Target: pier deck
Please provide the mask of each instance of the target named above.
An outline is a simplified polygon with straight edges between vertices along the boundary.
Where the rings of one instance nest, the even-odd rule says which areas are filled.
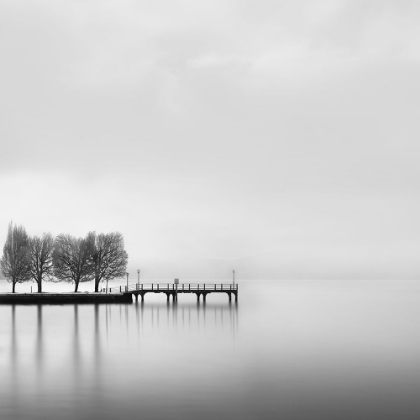
[[[120,293],[125,295],[130,294],[138,300],[139,295],[143,301],[146,293],[165,293],[169,302],[170,296],[174,300],[178,300],[178,294],[196,294],[198,302],[201,296],[205,302],[208,294],[215,293],[227,293],[230,302],[234,295],[236,303],[238,300],[238,284],[205,283],[182,283],[178,284],[164,283],[137,283],[126,286],[121,286],[105,289],[107,288],[102,289],[102,292],[107,294]]]

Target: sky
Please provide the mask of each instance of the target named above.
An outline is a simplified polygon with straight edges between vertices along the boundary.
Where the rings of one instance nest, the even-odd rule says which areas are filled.
[[[408,0],[177,0],[130,1],[122,0],[61,1],[57,0],[0,0],[0,244],[4,243],[9,221],[23,225],[30,235],[67,233],[82,237],[89,231],[123,233],[129,258],[128,271],[134,280],[139,268],[143,279],[230,279],[235,268],[237,279],[417,279],[420,274],[420,190],[419,141],[420,75],[420,2]]]

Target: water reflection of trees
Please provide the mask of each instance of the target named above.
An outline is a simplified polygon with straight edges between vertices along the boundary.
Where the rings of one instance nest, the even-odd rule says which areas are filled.
[[[11,364],[11,373],[10,390],[11,394],[10,401],[11,405],[14,406],[18,400],[19,396],[18,391],[19,393],[18,374],[18,347],[16,329],[16,305],[11,305],[11,345],[10,350]]]
[[[43,306],[12,306],[4,309],[8,312],[11,327],[8,365],[9,385],[1,394],[8,406],[7,410],[34,411],[45,414],[53,405],[50,401],[60,401],[67,396],[74,401],[78,401],[94,410],[107,404],[107,398],[114,389],[115,381],[121,380],[122,376],[131,371],[129,378],[141,387],[145,363],[156,343],[164,344],[168,332],[187,337],[210,329],[228,338],[235,338],[238,328],[238,306],[234,304],[170,304],[138,303],[123,305],[71,305],[59,307]],[[72,412],[77,413],[83,408],[72,405]],[[31,401],[27,408],[21,401]],[[44,415],[38,418],[53,418]]]
[[[107,362],[108,350],[121,344],[121,339],[128,344],[133,337],[137,337],[137,342],[141,344],[141,337],[154,330],[172,329],[189,334],[201,329],[212,328],[234,337],[238,330],[238,304],[187,304],[175,302],[171,304],[137,302],[132,304],[120,305],[75,305],[71,307],[63,307],[63,316],[71,316],[69,321],[73,323],[73,329],[62,328],[59,333],[62,340],[68,335],[70,346],[56,357],[60,357],[60,365],[71,366],[73,386],[90,379],[100,390],[103,380],[103,364]],[[50,351],[54,346],[55,337],[45,327],[45,323],[64,322],[64,318],[48,318],[48,310],[41,305],[31,308],[12,305],[11,310],[10,372],[13,379],[18,380],[20,364],[32,363],[34,370],[35,380],[40,388],[47,384],[42,379],[54,364]],[[19,341],[23,340],[17,325],[20,311],[28,313],[32,310],[36,311],[35,343],[33,354],[33,361],[20,360]],[[25,354],[31,354],[25,341]]]

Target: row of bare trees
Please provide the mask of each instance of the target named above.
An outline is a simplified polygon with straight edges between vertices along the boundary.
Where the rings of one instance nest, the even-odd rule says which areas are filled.
[[[38,286],[38,292],[42,293],[42,281],[65,281],[74,284],[76,293],[80,283],[94,280],[95,292],[98,292],[100,282],[123,277],[126,272],[128,255],[124,248],[124,242],[122,234],[118,232],[114,232],[106,234],[99,234],[90,231],[84,238],[77,238],[67,234],[61,234],[54,238],[50,233],[45,233],[41,236],[30,237],[24,227],[9,223],[8,232],[0,264],[1,271],[8,281],[12,283],[12,290],[14,294],[16,284],[34,280]]]

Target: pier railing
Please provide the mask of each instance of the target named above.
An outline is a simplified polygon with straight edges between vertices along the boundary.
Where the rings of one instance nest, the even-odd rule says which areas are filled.
[[[101,292],[106,293],[122,293],[148,291],[158,292],[171,291],[185,292],[196,291],[209,291],[207,292],[216,291],[238,291],[238,284],[209,283],[181,283],[176,285],[172,283],[135,283],[137,284],[123,285],[106,289],[106,288],[101,289]]]

